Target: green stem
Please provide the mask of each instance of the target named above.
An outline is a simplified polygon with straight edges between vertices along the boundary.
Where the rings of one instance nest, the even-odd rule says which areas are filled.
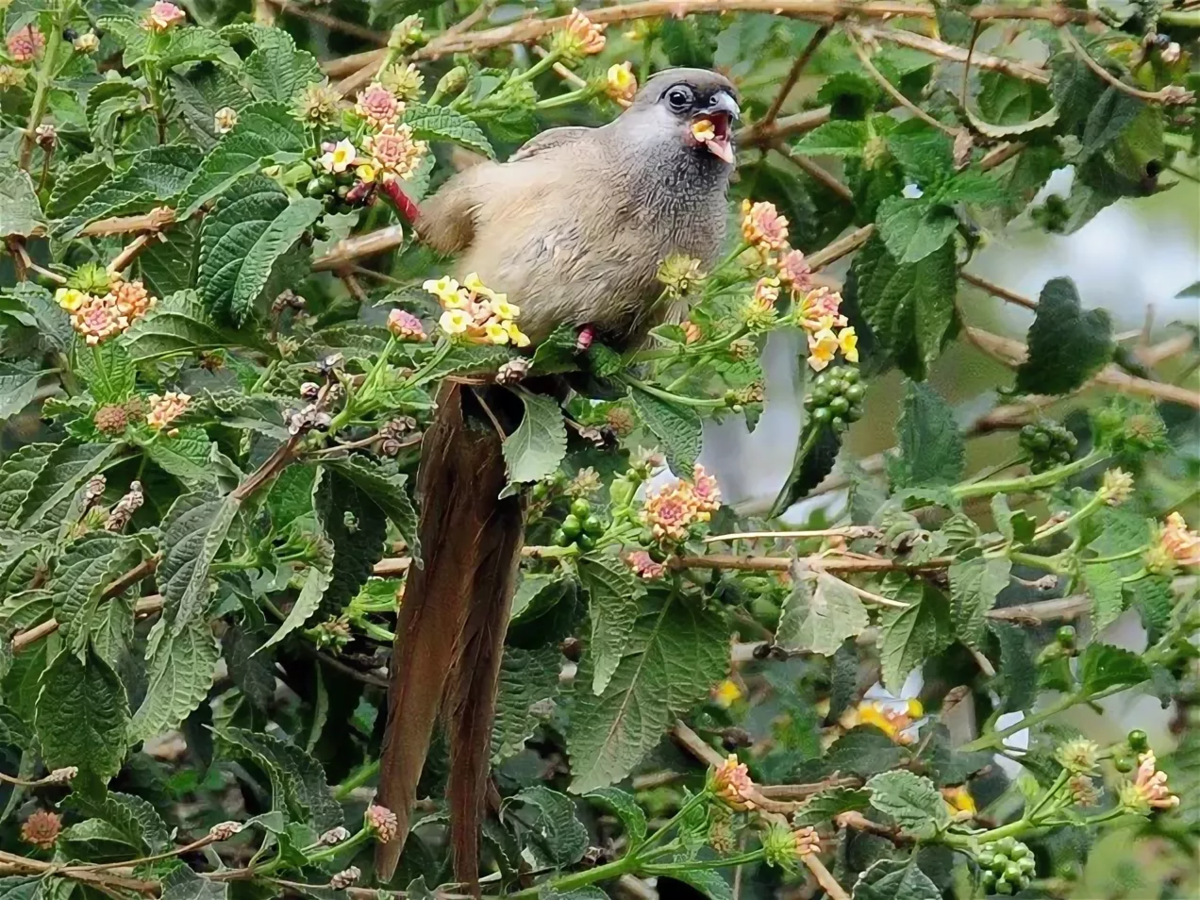
[[[624,380],[628,383],[662,400],[692,407],[712,409],[725,407],[727,403],[723,400],[693,398],[669,392],[627,375]]]
[[[36,88],[27,125],[22,137],[19,164],[21,169],[28,171],[36,138],[36,131],[42,121],[47,107],[57,54],[62,43],[62,23],[56,15],[48,36],[47,36],[43,59],[37,75]]]
[[[983,735],[961,747],[959,752],[972,752],[1002,747],[1004,739],[1023,730],[1031,728],[1074,706],[1091,698],[1091,696],[1083,692],[1065,695],[1044,709],[1027,716],[1019,722],[1000,730]]]
[[[1034,541],[1039,542],[1067,530],[1076,523],[1089,517],[1097,511],[1105,506],[1106,500],[1102,493],[1098,493],[1092,498],[1085,505],[1065,519],[1043,530],[1034,533]]]
[[[697,806],[707,801],[709,797],[707,789],[695,795],[686,802],[671,819],[631,852],[631,854],[639,857],[656,843],[688,813]]]
[[[349,798],[353,791],[364,785],[378,774],[380,767],[380,760],[373,760],[362,765],[332,790],[335,801],[343,802]]]
[[[764,850],[760,849],[735,856],[712,860],[694,860],[683,863],[673,863],[643,866],[640,870],[646,874],[661,875],[670,875],[674,873],[686,873],[690,871],[706,869],[718,869],[761,861],[764,857]]]
[[[1004,555],[1014,562],[1061,575],[1066,574],[1067,570],[1056,563],[1058,556],[1046,557],[1015,551],[1011,551]]]
[[[1094,557],[1081,560],[1082,564],[1087,565],[1109,563],[1140,556],[1146,552],[1147,548],[1146,545],[1132,550],[1108,556]]]
[[[537,101],[534,108],[541,109],[548,109],[571,105],[577,102],[586,100],[595,92],[589,87],[585,87],[576,90]]]
[[[518,73],[510,79],[509,84],[519,83],[531,80],[549,69],[561,59],[561,53],[557,50],[553,50],[548,53],[532,66],[522,72]]]
[[[616,879],[635,870],[639,864],[639,859],[632,855],[627,855],[619,859],[592,869],[576,873],[510,894],[507,900],[533,900],[541,896],[543,888],[550,888],[557,892],[562,893],[602,881]]]
[[[1094,450],[1082,458],[1066,465],[1035,474],[1016,478],[986,481],[973,484],[961,484],[951,488],[952,495],[959,500],[984,496],[1022,492],[1028,492],[1052,486],[1083,471],[1108,457],[1109,453],[1099,450]]]

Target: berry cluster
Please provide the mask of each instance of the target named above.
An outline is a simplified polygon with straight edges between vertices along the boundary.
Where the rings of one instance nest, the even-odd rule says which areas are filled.
[[[837,433],[845,431],[849,424],[858,421],[862,415],[862,400],[865,394],[865,388],[859,381],[860,376],[857,368],[842,366],[821,374],[814,380],[812,389],[805,400],[805,408],[809,411],[812,421],[818,425],[831,425]]]
[[[586,552],[594,549],[596,539],[605,532],[606,526],[602,519],[593,512],[591,504],[587,499],[581,497],[573,500],[570,505],[570,511],[554,534],[553,540],[556,545],[563,547],[577,544],[581,551]]]
[[[977,860],[982,870],[982,884],[987,892],[1005,895],[1012,895],[1028,887],[1036,868],[1036,863],[1032,851],[1026,844],[1009,837],[1005,837],[996,842],[984,845]]]
[[[1020,432],[1019,443],[1020,449],[1031,457],[1031,470],[1036,473],[1048,470],[1070,462],[1078,445],[1078,440],[1070,431],[1056,423],[1026,424]]]
[[[352,168],[340,173],[324,173],[316,174],[306,183],[302,183],[298,186],[305,195],[323,202],[327,213],[342,213],[349,212],[365,201],[366,197],[350,197],[358,179]],[[362,194],[361,190],[355,194]]]
[[[1137,756],[1149,750],[1148,736],[1144,730],[1136,729],[1129,732],[1124,745],[1117,745],[1114,749],[1113,764],[1118,773],[1127,774],[1133,771],[1137,766]]]

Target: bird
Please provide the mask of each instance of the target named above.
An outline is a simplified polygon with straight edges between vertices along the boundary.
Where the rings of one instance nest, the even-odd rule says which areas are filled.
[[[458,254],[455,271],[460,279],[471,273],[519,308],[518,325],[536,343],[564,324],[603,341],[622,346],[640,340],[660,318],[658,268],[667,257],[683,254],[711,266],[724,248],[728,185],[734,167],[733,124],[740,114],[736,89],[724,75],[704,69],[674,68],[650,76],[627,109],[606,125],[556,127],[533,137],[504,162],[483,162],[458,173],[410,213],[418,238],[441,254]],[[498,429],[519,421],[521,406],[509,392],[494,387],[483,402],[477,390],[448,381],[438,390],[436,413],[423,441],[417,479],[421,564],[410,569],[401,601],[393,651],[377,803],[393,811],[399,820],[395,836],[376,847],[376,872],[385,883],[393,876],[406,840],[418,782],[439,712],[444,720],[451,759],[447,793],[455,877],[478,895],[479,833],[489,781],[490,740],[503,647],[524,537],[524,495],[500,496],[508,482]]]

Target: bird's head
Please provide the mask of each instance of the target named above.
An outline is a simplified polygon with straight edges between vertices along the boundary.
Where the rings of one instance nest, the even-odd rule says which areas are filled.
[[[740,115],[735,88],[727,78],[710,70],[686,68],[674,68],[657,73],[645,83],[626,116],[654,122],[660,135],[665,129],[667,140],[678,140],[683,146],[698,154],[710,155],[729,165],[733,164],[733,123]]]

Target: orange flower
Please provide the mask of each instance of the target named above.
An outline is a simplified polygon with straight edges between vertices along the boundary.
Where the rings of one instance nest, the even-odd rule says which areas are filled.
[[[709,779],[709,788],[719,800],[734,810],[743,811],[755,809],[753,800],[754,784],[748,773],[747,765],[739,763],[736,755],[730,754],[724,762],[714,770]]]
[[[702,464],[695,464],[693,472],[692,496],[698,510],[702,513],[716,512],[720,507],[721,498],[720,491],[715,478],[707,474]]]
[[[811,270],[802,251],[793,249],[783,254],[778,263],[778,276],[781,281],[789,286],[795,291],[808,290],[811,286]]]
[[[666,572],[666,566],[653,560],[648,552],[644,550],[630,552],[625,558],[626,563],[638,577],[647,580],[661,578]]]
[[[187,393],[169,391],[164,395],[149,395],[148,400],[150,407],[146,417],[148,426],[160,431],[185,413],[190,403],[191,398]]]
[[[604,48],[606,41],[603,32],[605,26],[595,24],[584,14],[577,9],[573,8],[564,26],[564,31],[573,38],[578,53],[584,55],[594,55],[600,53]]]
[[[26,842],[44,850],[53,847],[56,842],[61,830],[61,818],[58,814],[45,810],[38,810],[29,816],[21,827],[21,839]]]
[[[1177,512],[1171,512],[1160,534],[1160,544],[1164,551],[1179,565],[1185,567],[1200,567],[1200,535],[1190,530],[1182,516]]]
[[[397,126],[389,124],[382,127],[378,134],[367,136],[363,142],[363,151],[371,156],[371,163],[381,174],[382,180],[391,180],[398,177],[406,180],[411,178],[427,148],[426,142],[413,139],[411,128],[404,124]]]
[[[666,486],[648,497],[644,506],[643,517],[658,540],[684,541],[688,536],[688,528],[696,519],[696,510],[692,493],[680,481],[672,485]]]
[[[742,230],[745,241],[765,253],[771,250],[782,250],[787,246],[788,232],[788,219],[779,214],[774,204],[767,202],[752,203],[748,200],[743,200],[742,210],[743,215]]]

